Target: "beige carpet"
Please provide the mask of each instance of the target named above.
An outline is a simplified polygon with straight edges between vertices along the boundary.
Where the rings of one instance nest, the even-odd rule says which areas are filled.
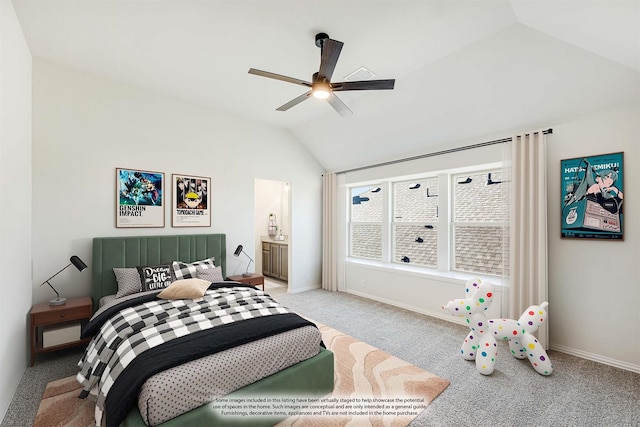
[[[333,392],[305,410],[310,413],[324,411],[322,416],[301,416],[288,418],[277,426],[327,426],[382,426],[399,427],[408,425],[423,409],[449,385],[448,381],[334,329],[316,322],[321,330],[325,346],[335,354],[335,386]],[[84,427],[93,426],[94,403],[89,399],[78,399],[80,386],[72,376],[48,383],[34,422],[34,427]]]

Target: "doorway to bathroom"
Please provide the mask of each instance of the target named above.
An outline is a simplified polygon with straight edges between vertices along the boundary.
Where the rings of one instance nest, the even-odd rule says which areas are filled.
[[[256,271],[265,277],[265,290],[270,293],[287,292],[290,267],[289,259],[290,225],[290,213],[291,187],[288,182],[259,179],[255,179],[254,186],[254,230]]]

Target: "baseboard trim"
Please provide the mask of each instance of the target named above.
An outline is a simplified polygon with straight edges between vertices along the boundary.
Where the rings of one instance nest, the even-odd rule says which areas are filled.
[[[288,287],[288,293],[290,293],[294,294],[308,291],[320,289],[322,287],[318,285],[308,285],[308,286],[301,288],[292,289],[291,287]]]
[[[403,304],[396,301],[390,300],[369,294],[347,289],[344,292],[368,299],[373,300],[404,309],[426,315],[432,317],[466,326],[468,325],[463,318],[457,318],[443,311],[435,311],[426,309],[408,304]]]
[[[611,366],[633,372],[640,373],[640,366],[615,359],[609,358],[593,353],[586,352],[573,348],[561,345],[550,343],[550,349],[568,354],[585,359]],[[406,304],[400,303],[350,289],[346,289],[345,292],[364,298],[376,301],[415,312],[433,317],[450,322],[466,326],[468,325],[464,319],[455,317],[443,312],[438,312]]]
[[[637,365],[606,357],[593,353],[587,352],[570,347],[557,344],[550,342],[550,349],[568,354],[585,359],[633,372],[640,373],[640,365]]]

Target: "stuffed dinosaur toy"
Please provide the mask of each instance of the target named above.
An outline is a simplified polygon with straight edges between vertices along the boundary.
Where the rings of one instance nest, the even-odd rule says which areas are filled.
[[[441,308],[453,315],[466,318],[467,324],[471,330],[462,344],[461,351],[463,358],[467,360],[475,360],[477,371],[485,376],[493,373],[497,356],[497,340],[508,340],[509,347],[513,356],[519,359],[527,358],[536,372],[542,375],[550,375],[553,370],[551,362],[544,348],[533,334],[546,319],[548,303],[544,301],[540,306],[533,305],[526,309],[518,320],[508,319],[486,319],[485,312],[493,302],[494,288],[492,284],[487,282],[483,283],[479,280],[468,280],[465,290],[466,298],[452,300]]]

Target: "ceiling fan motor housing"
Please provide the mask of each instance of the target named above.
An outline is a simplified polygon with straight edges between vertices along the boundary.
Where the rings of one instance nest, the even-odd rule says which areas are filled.
[[[312,76],[312,83],[314,84],[320,82],[325,82],[329,85],[329,81],[324,77],[319,77],[319,73],[317,72],[315,72]]]
[[[329,39],[329,38],[328,34],[324,33],[317,33],[315,37],[315,43],[317,47],[322,48],[324,43],[324,40]]]

